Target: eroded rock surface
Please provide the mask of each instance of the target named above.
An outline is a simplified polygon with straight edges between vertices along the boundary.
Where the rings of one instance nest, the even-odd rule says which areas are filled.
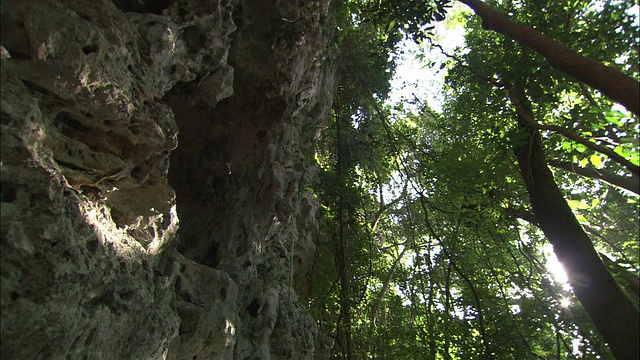
[[[331,105],[333,73],[326,49],[328,41],[328,1],[283,0],[271,1],[234,0],[202,1],[2,1],[2,6],[1,201],[1,322],[3,359],[298,359],[313,358],[317,328],[300,298],[313,259],[318,231],[315,198],[303,188],[310,175],[308,153],[316,130],[323,125]]]

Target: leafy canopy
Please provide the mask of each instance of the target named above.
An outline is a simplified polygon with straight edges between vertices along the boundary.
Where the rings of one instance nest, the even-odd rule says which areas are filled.
[[[550,67],[542,57],[504,36],[483,30],[477,17],[458,12],[452,18],[467,29],[465,48],[448,55],[446,86],[440,90],[447,100],[441,113],[422,105],[418,111],[411,113],[404,106],[385,103],[395,64],[391,61],[403,37],[422,44],[427,62],[437,40],[429,35],[434,23],[444,18],[449,1],[344,1],[337,5],[338,82],[331,120],[316,148],[316,158],[322,170],[319,182],[314,186],[327,219],[317,261],[311,281],[315,286],[311,308],[334,356],[357,359],[572,358],[580,353],[589,358],[612,356],[569,287],[547,269],[553,253],[538,225],[512,149],[526,138],[516,125],[513,106],[506,89],[495,84],[501,82],[517,83],[522,89],[541,128],[545,153],[556,179],[575,215],[621,287],[638,304],[638,195],[621,185],[638,179],[628,165],[639,165],[638,118],[600,94]],[[638,17],[631,12],[634,1],[507,1],[492,1],[492,5],[522,24],[541,31],[589,57],[600,59],[638,79]]]

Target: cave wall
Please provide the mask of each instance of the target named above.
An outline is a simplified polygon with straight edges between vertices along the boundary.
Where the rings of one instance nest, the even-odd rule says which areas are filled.
[[[308,294],[307,272],[311,271],[318,232],[317,203],[305,186],[313,177],[312,140],[329,115],[333,89],[333,70],[328,44],[330,40],[329,0],[95,1],[2,1],[1,55],[1,269],[1,358],[15,359],[303,359],[318,358],[323,351],[315,323],[306,306]]]

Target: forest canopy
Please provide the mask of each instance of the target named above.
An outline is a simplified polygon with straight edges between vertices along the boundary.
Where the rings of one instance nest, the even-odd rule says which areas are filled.
[[[487,359],[638,358],[639,252],[638,194],[639,190],[638,55],[639,43],[638,8],[635,1],[485,1],[354,0],[334,3],[336,20],[335,41],[338,83],[331,117],[314,154],[322,171],[313,189],[323,204],[325,245],[319,248],[313,271],[310,308],[324,337],[331,341],[336,359]],[[425,67],[435,67],[445,75],[442,86],[428,91],[443,100],[441,109],[430,108],[428,99],[418,96],[395,103],[389,100],[396,63],[409,41],[417,45],[417,57]],[[464,28],[464,45],[452,51],[443,46],[448,38],[436,29]],[[550,270],[559,259],[566,279]],[[433,60],[436,53],[446,61]]]

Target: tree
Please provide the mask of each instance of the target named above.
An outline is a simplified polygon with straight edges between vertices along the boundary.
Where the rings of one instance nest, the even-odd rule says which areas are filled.
[[[547,165],[541,137],[532,114],[521,97],[517,95],[518,89],[511,88],[511,100],[515,104],[518,127],[526,132],[527,137],[524,143],[514,147],[522,177],[526,183],[532,207],[540,227],[554,247],[555,253],[566,269],[574,291],[617,358],[624,359],[637,358],[640,354],[638,338],[640,336],[638,320],[640,315],[637,308],[621,289],[598,255],[589,237],[582,228],[565,199]]]
[[[638,163],[637,118],[612,106],[614,102],[554,68],[542,56],[500,34],[482,31],[480,23],[467,18],[467,51],[450,56],[446,107],[440,114],[415,100],[421,111],[410,114],[401,103],[392,108],[384,102],[393,68],[392,55],[404,33],[418,43],[428,38],[429,21],[442,18],[448,2],[384,1],[353,1],[338,6],[339,79],[331,124],[324,132],[316,156],[323,170],[317,189],[328,220],[325,230],[331,246],[319,247],[319,257],[334,259],[332,264],[317,262],[312,279],[317,294],[312,306],[324,334],[336,340],[332,351],[335,357],[380,359],[527,358],[542,359],[572,357],[578,340],[582,356],[612,358],[607,341],[617,358],[633,353],[633,313],[638,311],[633,299],[638,269],[637,196],[621,188],[632,188]],[[638,29],[630,28],[625,6],[619,2],[595,9],[577,1],[531,2],[504,2],[500,8],[528,28],[535,28],[562,43],[570,43],[586,57],[615,60],[625,76],[637,77],[638,68],[633,62]],[[559,258],[566,263],[574,291],[584,306],[573,302],[573,292],[553,279],[546,267],[549,254],[547,239],[553,243]],[[627,314],[625,330],[615,329],[598,313],[601,299]],[[612,297],[586,295],[582,274],[597,280]],[[575,239],[567,241],[552,231],[575,231]],[[549,170],[546,159],[550,159],[558,171]],[[575,264],[574,256],[590,260]],[[622,24],[623,33],[610,31]]]
[[[514,141],[514,148],[522,177],[527,187],[532,208],[541,228],[554,247],[558,257],[567,269],[573,289],[616,356],[620,358],[634,358],[638,356],[638,310],[617,284],[594,249],[591,241],[572,212],[547,165],[540,131],[544,129],[560,129],[562,134],[568,134],[568,130],[559,126],[539,126],[524,90],[530,85],[531,75],[525,75],[540,69],[538,64],[530,65],[529,54],[526,50],[522,50],[509,66],[518,67],[518,71],[497,71],[497,79],[482,75],[479,68],[472,68],[475,77],[491,86],[506,89],[516,115],[519,140]],[[545,36],[524,26],[508,20],[499,13],[478,1],[461,1],[471,7],[482,19],[482,27],[501,32],[538,51],[548,59],[550,64],[595,86],[604,93],[621,102],[636,113],[638,108],[637,81],[616,70],[609,70],[601,64],[593,65],[593,61],[570,52],[567,48]],[[613,94],[610,89],[617,86],[637,95],[624,99],[618,94]],[[636,161],[627,167],[637,173],[637,159]],[[587,71],[586,64],[591,64],[589,69],[595,77],[584,76]],[[573,141],[585,139],[571,132]],[[599,72],[610,74],[598,80]],[[538,98],[540,111],[545,100]],[[597,145],[587,140],[583,140],[588,145]],[[574,59],[564,62],[564,57]],[[504,95],[494,94],[500,98],[504,99]],[[608,80],[615,80],[612,85]]]

